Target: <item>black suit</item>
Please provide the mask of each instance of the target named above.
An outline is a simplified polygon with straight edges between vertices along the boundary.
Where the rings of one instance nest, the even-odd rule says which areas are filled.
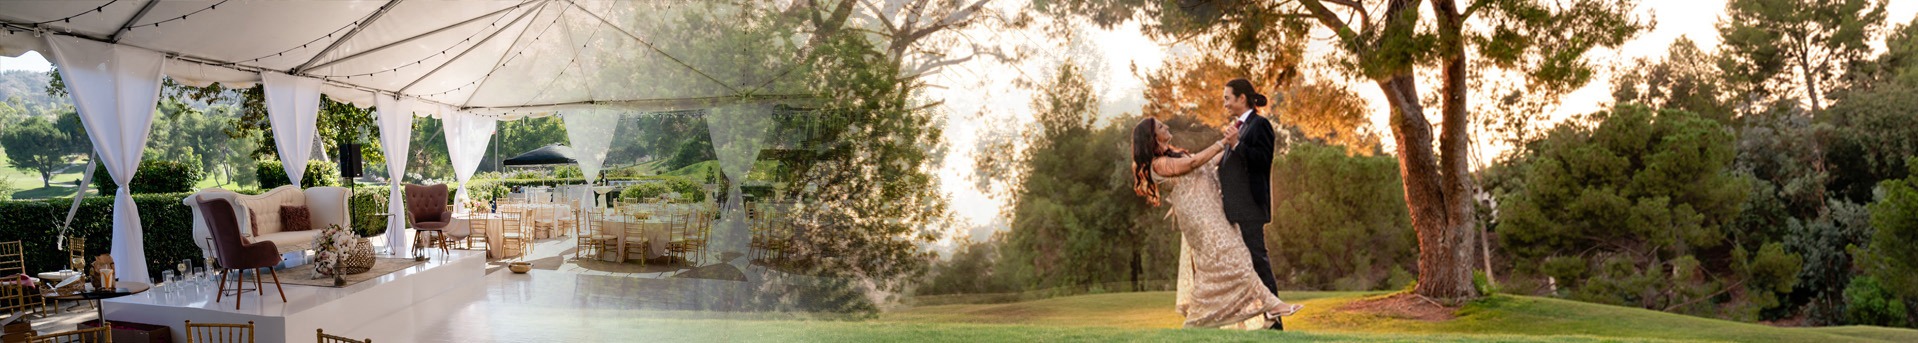
[[[1241,231],[1242,238],[1250,254],[1253,268],[1266,288],[1276,294],[1276,282],[1272,272],[1264,238],[1263,225],[1269,222],[1271,205],[1270,175],[1274,151],[1275,130],[1269,121],[1260,115],[1254,114],[1247,117],[1240,126],[1239,141],[1226,153],[1218,171],[1224,210],[1226,218]]]

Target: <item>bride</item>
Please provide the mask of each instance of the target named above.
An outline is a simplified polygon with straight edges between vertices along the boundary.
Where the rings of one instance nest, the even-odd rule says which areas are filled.
[[[1237,230],[1225,219],[1216,172],[1219,155],[1225,143],[1236,139],[1237,130],[1228,127],[1222,140],[1195,154],[1169,145],[1171,135],[1168,127],[1157,119],[1148,117],[1135,126],[1132,137],[1134,182],[1134,191],[1152,206],[1159,206],[1161,199],[1159,189],[1161,183],[1175,186],[1165,200],[1172,203],[1177,225],[1183,236],[1180,265],[1179,296],[1175,309],[1185,318],[1184,327],[1221,327],[1244,323],[1254,318],[1272,319],[1296,313],[1303,306],[1284,303],[1262,285],[1252,267],[1248,251]]]

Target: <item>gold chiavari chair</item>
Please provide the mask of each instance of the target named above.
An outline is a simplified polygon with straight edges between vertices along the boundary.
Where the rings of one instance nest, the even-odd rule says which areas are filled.
[[[372,343],[371,338],[358,340],[324,333],[324,329],[316,329],[318,343]]]
[[[245,324],[213,323],[192,323],[189,319],[185,324],[185,334],[188,343],[251,343],[255,341],[254,334],[254,323],[250,320]]]
[[[97,328],[84,329],[41,335],[33,333],[29,333],[27,337],[27,342],[32,343],[112,343],[112,336],[109,327],[95,327]]]
[[[638,254],[642,266],[646,265],[651,244],[650,237],[646,233],[648,226],[653,226],[647,221],[658,220],[663,220],[667,221],[666,227],[670,230],[673,217],[668,216],[665,209],[655,209],[651,214],[648,220],[640,220],[638,216],[634,214],[635,222],[620,223],[621,228],[624,232],[626,238],[623,243],[624,255],[619,257],[622,261],[632,259],[632,254]]]
[[[686,210],[682,215],[675,216],[683,218],[672,232],[667,248],[671,253],[690,264],[697,265],[691,258],[697,253],[702,252],[705,244],[704,228],[708,222],[706,217],[711,217],[703,210]]]
[[[502,251],[505,256],[517,256],[523,260],[530,253],[533,240],[531,233],[525,224],[524,216],[527,212],[520,211],[508,212],[502,211],[500,234],[502,247]]]
[[[20,241],[0,242],[0,278],[0,296],[0,311],[4,311],[11,316],[20,316],[37,309],[44,309],[45,300],[41,297],[37,286],[27,282],[23,247]]]
[[[85,239],[81,237],[68,237],[67,240],[68,245],[67,250],[69,254],[69,269],[80,272],[80,275],[85,275],[86,268]],[[51,300],[51,307],[57,312],[61,308],[58,300]],[[79,301],[84,307],[93,304],[88,301]]]
[[[617,236],[606,233],[605,229],[606,221],[610,219],[602,212],[594,210],[587,213],[587,220],[581,221],[583,228],[576,236],[575,260],[579,260],[582,254],[590,258],[598,259],[604,255],[609,241],[616,240]]]
[[[493,229],[490,224],[490,221],[478,218],[469,217],[468,222],[469,232],[464,242],[467,249],[476,249],[475,241],[485,244],[489,250],[493,246],[489,240],[488,235]]]

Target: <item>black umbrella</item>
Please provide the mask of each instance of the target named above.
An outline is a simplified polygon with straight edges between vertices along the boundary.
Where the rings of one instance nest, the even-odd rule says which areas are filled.
[[[566,145],[553,144],[520,154],[502,161],[505,166],[528,166],[574,164],[576,160],[573,156],[573,150]]]

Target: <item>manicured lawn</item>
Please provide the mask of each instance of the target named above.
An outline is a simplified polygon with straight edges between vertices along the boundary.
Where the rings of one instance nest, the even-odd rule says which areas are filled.
[[[1918,330],[1869,327],[1785,328],[1680,315],[1647,310],[1538,297],[1500,295],[1464,306],[1454,319],[1434,322],[1369,313],[1336,310],[1346,304],[1378,293],[1282,292],[1283,299],[1307,305],[1303,313],[1287,319],[1289,333],[1249,333],[1214,330],[1176,330],[1181,320],[1172,310],[1172,292],[1144,292],[1076,296],[1004,304],[927,306],[888,312],[873,324],[919,325],[934,323],[1004,329],[1010,340],[1043,332],[1068,340],[1098,340],[1097,330],[1136,331],[1133,335],[1183,340],[1253,340],[1277,338],[1308,340],[1466,340],[1523,341],[1654,340],[1760,342],[1918,342]]]

